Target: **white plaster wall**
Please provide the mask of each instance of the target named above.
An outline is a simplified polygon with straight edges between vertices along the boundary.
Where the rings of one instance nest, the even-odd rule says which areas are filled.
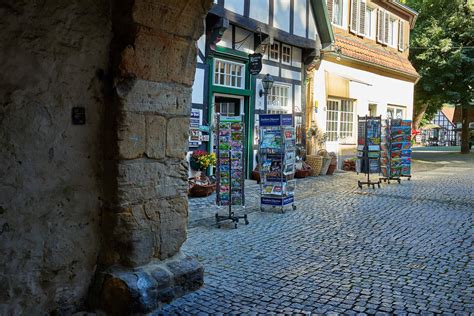
[[[301,68],[302,66],[302,51],[301,49],[296,47],[292,47],[292,66]]]
[[[195,73],[195,77],[193,85],[192,94],[192,103],[194,103],[203,104],[204,88],[204,84],[205,76],[204,78],[205,73],[204,69],[201,69],[197,68]]]
[[[290,0],[274,0],[274,9],[273,26],[287,32],[289,32],[290,28]]]
[[[294,34],[302,37],[306,37],[306,0],[294,0],[294,17],[293,32]]]
[[[225,8],[231,11],[243,16],[244,14],[244,1],[242,0],[225,0],[224,5]]]
[[[281,77],[284,78],[290,79],[297,80],[301,81],[301,72],[294,71],[282,68],[281,71]]]
[[[249,13],[249,17],[256,20],[266,24],[270,23],[269,22],[269,0],[251,0],[250,3]],[[242,0],[236,0],[238,1],[245,2]]]
[[[314,95],[319,107],[315,119],[319,127],[325,129],[326,125],[326,92],[325,71],[351,79],[349,86],[349,94],[350,98],[355,100],[355,112],[354,124],[357,120],[357,115],[369,115],[368,104],[373,103],[377,104],[377,115],[381,115],[386,118],[387,103],[406,107],[406,119],[412,119],[413,105],[414,83],[392,78],[353,68],[326,61],[322,61],[321,66],[315,74],[314,87]]]
[[[219,46],[228,48],[232,48],[232,40],[233,42],[232,35],[232,26],[229,26],[229,27],[224,33],[221,39],[218,43]]]
[[[302,97],[301,90],[302,92],[301,85],[294,85],[295,94],[294,98],[295,112],[302,112]]]
[[[271,76],[275,76],[278,77],[279,75],[279,67],[263,64],[261,74],[267,74],[267,73],[271,75]]]
[[[309,11],[309,15],[308,32],[308,38],[311,39],[316,40],[317,36],[316,24],[315,23],[313,14],[311,8]]]
[[[253,32],[249,32],[243,29],[236,27],[235,34],[235,49],[241,51],[242,51],[248,54],[252,54],[254,51],[254,37]]]
[[[198,49],[203,53],[201,54],[205,54],[205,46],[206,36],[204,35],[202,36],[201,36],[197,42],[197,45]],[[200,59],[199,54],[197,56],[197,62],[202,63],[204,63],[204,60]]]

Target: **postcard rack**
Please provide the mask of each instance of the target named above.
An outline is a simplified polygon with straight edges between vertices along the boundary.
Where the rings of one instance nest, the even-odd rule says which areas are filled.
[[[259,117],[259,144],[258,157],[260,177],[260,186],[261,198],[260,196],[261,211],[265,211],[264,206],[279,207],[283,214],[285,211],[285,206],[291,205],[293,210],[297,208],[294,202],[294,194],[296,186],[296,181],[294,178],[296,158],[296,138],[295,129],[293,126],[293,119],[292,115],[284,114],[261,114]]]
[[[380,159],[381,137],[381,116],[377,117],[363,116],[358,116],[358,125],[357,158],[358,158],[356,166],[357,173],[365,173],[367,176],[367,181],[362,181],[358,180],[358,187],[361,188],[365,185],[374,189],[376,184],[380,189],[381,180],[374,181],[370,179],[370,173],[380,173]]]
[[[399,119],[386,119],[383,131],[383,136],[381,164],[381,170],[382,176],[380,180],[390,183],[390,179],[401,183],[400,177],[408,177],[409,181],[411,178],[411,127],[412,121]]]
[[[219,206],[228,206],[228,214],[224,215],[215,214],[216,226],[220,229],[222,221],[232,221],[236,229],[240,218],[243,219],[245,224],[249,224],[246,214],[239,216],[232,210],[232,206],[240,206],[245,207],[245,190],[244,183],[245,179],[244,175],[245,165],[245,129],[243,116],[223,116],[216,114],[217,130],[217,152],[216,175],[217,173],[216,204]]]

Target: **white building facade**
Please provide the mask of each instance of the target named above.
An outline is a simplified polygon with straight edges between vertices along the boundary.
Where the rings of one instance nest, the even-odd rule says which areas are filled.
[[[327,0],[329,16],[331,20],[335,37],[335,43],[331,49],[323,53],[320,63],[313,70],[311,83],[312,97],[308,114],[311,110],[311,124],[325,131],[327,136],[326,149],[343,155],[351,153],[355,148],[357,141],[357,116],[382,116],[382,118],[395,118],[412,119],[413,111],[414,86],[419,76],[408,60],[409,29],[415,23],[416,13],[401,4],[388,0],[383,1],[347,0]]]

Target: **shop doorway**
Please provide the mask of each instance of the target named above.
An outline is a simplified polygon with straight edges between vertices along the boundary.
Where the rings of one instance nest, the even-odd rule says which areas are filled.
[[[234,97],[222,96],[216,96],[215,99],[215,113],[219,113],[224,116],[237,116],[241,114],[242,113],[241,108],[241,103],[243,99]]]

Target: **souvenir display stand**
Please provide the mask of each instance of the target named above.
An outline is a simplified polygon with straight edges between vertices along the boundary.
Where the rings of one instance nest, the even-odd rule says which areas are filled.
[[[231,206],[240,206],[245,207],[244,183],[245,157],[244,153],[245,135],[244,120],[243,116],[223,116],[216,114],[217,130],[217,152],[216,175],[217,173],[216,204],[219,206],[228,206],[228,215],[223,215],[215,214],[216,224],[219,229],[221,221],[232,221],[236,229],[239,219],[243,219],[246,225],[249,223],[246,214],[241,216],[236,216]]]
[[[292,204],[292,209],[296,209],[294,202],[294,193],[296,185],[296,181],[294,178],[296,159],[296,138],[295,129],[293,126],[293,118],[291,114],[261,114],[259,117],[259,145],[258,156],[260,177],[261,203],[261,211],[264,211],[264,206],[280,207],[282,214],[285,210],[285,206]]]
[[[381,169],[382,177],[379,179],[389,183],[391,179],[400,182],[400,177],[407,177],[410,181],[411,175],[411,127],[412,121],[408,120],[394,119],[386,119],[383,131],[383,136],[381,164]]]
[[[366,181],[357,181],[360,189],[365,183],[369,188],[371,185],[374,190],[376,184],[380,189],[380,179],[373,181],[369,178],[371,173],[380,173],[381,126],[381,117],[358,116],[358,128],[357,159],[356,169],[357,173],[364,173],[368,176]]]

